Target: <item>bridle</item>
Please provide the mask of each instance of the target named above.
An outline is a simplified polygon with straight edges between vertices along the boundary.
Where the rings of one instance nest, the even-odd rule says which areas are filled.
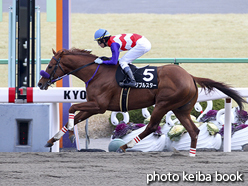
[[[54,56],[52,57],[56,62],[56,64],[51,74],[49,79],[52,83],[53,82],[59,81],[55,79],[56,80],[53,80],[54,78],[54,74],[55,76],[58,66],[64,74],[66,74],[64,70],[63,69],[60,64],[60,59],[62,58],[60,58],[57,60]],[[59,79],[59,76],[58,77]]]
[[[46,72],[42,70],[40,73],[40,75],[48,79],[49,79],[46,83],[47,86],[51,86],[50,85],[55,83],[55,82],[64,78],[65,77],[78,71],[93,64],[95,64],[95,62],[92,62],[83,66],[80,67],[68,73],[65,73],[65,72],[61,66],[60,63],[61,58],[57,59],[53,56],[52,58],[56,61],[56,64],[51,74],[49,74]],[[59,67],[64,74],[64,75],[60,77],[58,76],[55,80],[54,75],[55,75],[58,68]],[[90,80],[91,81],[95,75],[98,70],[100,65],[99,64],[94,74],[91,79],[87,82],[86,83],[87,86]]]

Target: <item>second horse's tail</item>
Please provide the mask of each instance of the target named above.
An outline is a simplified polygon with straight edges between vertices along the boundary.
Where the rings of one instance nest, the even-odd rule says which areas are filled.
[[[215,88],[219,90],[234,100],[238,105],[241,111],[242,109],[243,111],[244,105],[242,104],[247,103],[239,94],[238,92],[233,89],[229,86],[223,83],[219,82],[217,82],[213,80],[207,78],[203,78],[197,77],[192,76],[196,83],[199,84],[205,91],[207,88],[208,92],[210,92]]]

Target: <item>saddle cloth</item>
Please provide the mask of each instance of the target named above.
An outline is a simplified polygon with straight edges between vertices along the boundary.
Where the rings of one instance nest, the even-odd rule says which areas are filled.
[[[157,81],[157,67],[153,66],[146,66],[141,68],[137,68],[137,67],[131,64],[129,64],[130,67],[132,71],[136,81],[136,88],[142,89],[146,88],[147,89],[156,89],[158,88]],[[119,65],[116,71],[116,80],[119,86],[119,82],[123,82],[123,81],[127,82],[130,81],[128,77],[125,73],[121,68]],[[125,86],[121,86],[122,88],[126,88]]]

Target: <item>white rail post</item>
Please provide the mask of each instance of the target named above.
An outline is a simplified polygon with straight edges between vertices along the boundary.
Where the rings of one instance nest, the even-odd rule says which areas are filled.
[[[40,8],[38,5],[36,8],[36,78],[35,83],[36,87],[40,78],[41,64],[41,27],[40,12]]]
[[[50,103],[51,107],[50,108],[50,114],[51,112],[50,119],[50,123],[51,121],[50,125],[51,129],[50,128],[51,135],[50,133],[50,138],[56,134],[60,129],[60,125],[59,108],[59,103]],[[59,142],[55,143],[54,144],[51,148],[51,152],[59,152]]]
[[[231,152],[231,132],[232,128],[231,123],[231,113],[232,105],[231,98],[226,98],[225,101],[225,115],[224,132],[224,140],[223,151],[226,152]]]

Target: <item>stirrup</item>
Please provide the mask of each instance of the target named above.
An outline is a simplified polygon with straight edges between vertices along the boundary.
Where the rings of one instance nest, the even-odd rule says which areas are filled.
[[[134,81],[135,82],[130,82],[124,83],[126,82],[120,82],[119,85],[122,86],[131,87],[135,88],[136,86],[136,82]]]

